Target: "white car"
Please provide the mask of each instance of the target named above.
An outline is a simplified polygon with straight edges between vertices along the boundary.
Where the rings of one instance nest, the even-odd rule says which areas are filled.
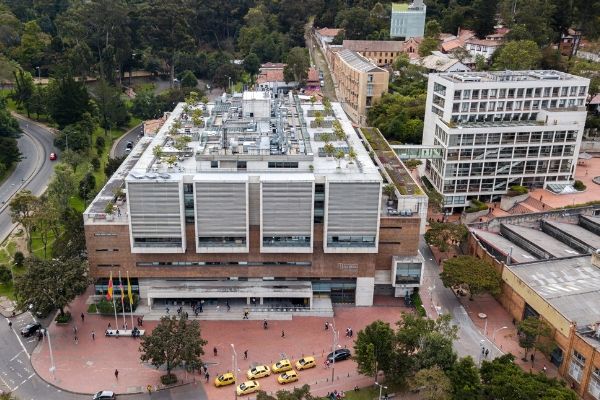
[[[93,397],[92,400],[115,400],[116,398],[114,392],[110,391],[99,391],[101,392],[97,392]]]

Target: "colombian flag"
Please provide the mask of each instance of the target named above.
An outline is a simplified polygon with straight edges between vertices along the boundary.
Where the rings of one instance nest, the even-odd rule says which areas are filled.
[[[108,289],[106,297],[106,299],[110,301],[113,297],[113,283],[112,276],[112,272],[111,270],[109,280]]]

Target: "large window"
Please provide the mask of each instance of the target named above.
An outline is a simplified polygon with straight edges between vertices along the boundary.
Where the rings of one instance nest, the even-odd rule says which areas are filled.
[[[327,246],[330,247],[375,247],[375,236],[328,236],[327,241]]]
[[[416,284],[420,283],[421,273],[421,263],[402,263],[398,262],[396,265],[396,269],[395,284]]]
[[[246,237],[234,237],[215,236],[211,237],[198,237],[199,247],[240,247],[245,246],[246,242]]]
[[[588,392],[596,399],[600,399],[600,368],[598,368],[594,367],[593,369],[591,378],[588,387]]]
[[[586,358],[581,354],[575,350],[573,350],[573,355],[572,355],[568,370],[568,373],[576,382],[580,383],[582,379],[584,367],[585,366]]]
[[[263,246],[266,247],[310,247],[310,236],[263,236]]]
[[[165,238],[135,238],[133,247],[182,247],[182,238],[171,238],[167,237]]]

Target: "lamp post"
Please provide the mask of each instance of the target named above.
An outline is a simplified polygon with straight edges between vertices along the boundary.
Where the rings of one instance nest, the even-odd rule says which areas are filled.
[[[335,322],[336,321],[332,320],[331,328],[332,334],[332,372],[331,381],[333,385],[334,380],[335,370],[335,352],[339,338],[339,331],[336,331],[335,326]]]
[[[379,387],[379,393],[378,400],[381,400],[382,398],[382,391],[385,387],[386,391],[388,389],[387,386],[382,385],[377,382],[375,382],[375,385]]]
[[[54,361],[50,334],[48,329],[45,329],[45,334],[47,335],[51,362],[51,366],[49,369],[53,376],[53,378],[56,382],[55,371],[56,369]]]
[[[495,339],[496,333],[500,331],[501,330],[509,328],[506,326],[502,326],[504,327],[499,328],[495,330],[494,330],[492,338],[492,342],[495,343]]]
[[[237,386],[238,382],[237,381],[237,354],[235,350],[234,344],[231,344],[232,354],[232,364],[233,372],[235,380],[234,389],[234,399],[237,399]]]
[[[231,91],[231,77],[229,76],[227,76],[228,80],[228,90]]]
[[[36,69],[38,73],[38,84],[42,85],[41,84],[41,69],[38,65],[36,68]]]

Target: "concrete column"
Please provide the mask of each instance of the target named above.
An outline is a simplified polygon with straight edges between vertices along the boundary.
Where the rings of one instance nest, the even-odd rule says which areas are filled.
[[[259,304],[262,305],[264,304],[264,299],[265,298],[261,297],[259,299]]]
[[[251,303],[251,298],[249,297],[246,298],[247,302],[247,305],[250,305]]]
[[[357,277],[356,285],[355,302],[356,306],[373,306],[374,284],[374,277]]]
[[[149,310],[152,311],[152,306],[153,300],[150,296],[148,298],[148,302]]]

